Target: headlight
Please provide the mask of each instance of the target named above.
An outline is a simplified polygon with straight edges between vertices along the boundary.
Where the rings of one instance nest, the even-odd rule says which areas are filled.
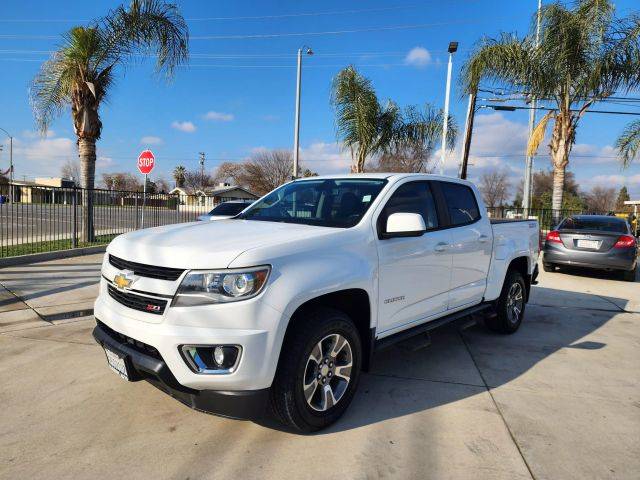
[[[173,301],[173,306],[193,306],[238,301],[254,297],[261,291],[267,280],[270,270],[270,266],[261,266],[252,268],[233,270],[203,271],[192,271],[187,273],[180,285]]]

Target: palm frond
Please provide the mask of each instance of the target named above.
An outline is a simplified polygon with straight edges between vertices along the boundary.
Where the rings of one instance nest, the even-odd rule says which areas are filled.
[[[618,138],[615,145],[621,158],[622,163],[625,168],[629,166],[632,161],[636,158],[640,152],[640,119],[639,121],[635,121],[629,124]]]
[[[533,131],[528,143],[527,148],[527,156],[531,157],[535,156],[540,145],[544,139],[546,133],[546,129],[549,121],[555,113],[554,111],[550,111],[544,115],[540,121],[536,126]]]

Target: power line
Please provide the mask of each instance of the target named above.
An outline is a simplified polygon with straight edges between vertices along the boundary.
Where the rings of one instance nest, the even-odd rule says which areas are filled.
[[[311,12],[247,16],[213,17],[191,17],[184,19],[187,21],[226,21],[249,20],[267,20],[289,18],[311,17],[371,13],[404,10],[419,8],[423,6],[422,4],[407,4],[387,7],[383,7],[364,9],[356,9],[337,11]],[[82,23],[92,21],[85,19],[48,19],[30,18],[24,19],[5,19],[0,19],[0,23]],[[477,0],[457,0],[460,2],[469,3],[473,3]],[[432,3],[439,2],[439,0],[431,0]]]
[[[464,19],[446,22],[440,22],[419,24],[399,25],[380,27],[373,27],[358,29],[336,30],[309,32],[296,32],[253,34],[223,35],[207,35],[191,36],[189,40],[230,40],[253,39],[263,39],[289,37],[314,36],[335,35],[389,31],[429,28],[443,26],[478,24],[488,22],[495,22],[499,18],[493,17],[492,18],[472,20]],[[32,35],[10,34],[0,34],[0,39],[23,40],[54,40],[59,38],[59,36],[53,35]]]

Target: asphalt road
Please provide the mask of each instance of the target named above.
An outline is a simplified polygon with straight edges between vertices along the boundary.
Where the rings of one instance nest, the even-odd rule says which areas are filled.
[[[73,230],[73,207],[69,205],[27,204],[0,204],[0,246],[59,239],[71,237]],[[98,234],[121,233],[132,230],[136,228],[136,215],[140,226],[142,207],[137,208],[137,216],[135,206],[128,207],[94,206],[94,221],[95,229]],[[183,208],[179,211],[147,206],[145,210],[145,226],[149,227],[197,220],[198,212]],[[77,207],[77,225],[79,230],[82,223],[82,208]]]
[[[431,346],[413,353],[399,346],[375,355],[373,371],[363,376],[356,398],[343,418],[330,429],[311,436],[292,435],[275,427],[219,418],[191,410],[144,382],[126,383],[107,369],[104,353],[91,339],[92,318],[53,326],[36,319],[23,324],[0,311],[0,388],[0,479],[30,478],[225,479],[414,479],[638,479],[640,465],[640,282],[628,283],[599,276],[542,272],[539,286],[534,287],[521,330],[510,336],[493,335],[479,325],[460,332],[449,328],[434,333]],[[95,292],[81,277],[98,273],[100,255],[0,270],[0,282],[28,298],[28,304],[59,303]]]

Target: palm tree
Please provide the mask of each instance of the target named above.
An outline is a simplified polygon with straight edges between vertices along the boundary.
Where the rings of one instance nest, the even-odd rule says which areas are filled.
[[[337,136],[342,145],[350,150],[352,158],[351,172],[356,173],[364,173],[366,160],[380,154],[383,161],[378,165],[401,165],[402,170],[425,171],[427,162],[436,143],[441,137],[443,113],[428,105],[422,110],[414,106],[407,107],[403,112],[394,101],[388,101],[385,106],[381,105],[369,79],[361,75],[352,65],[339,72],[333,81],[331,102],[336,112]],[[450,149],[454,147],[457,129],[452,117],[449,117],[449,130],[447,142]]]
[[[618,138],[616,142],[616,147],[619,152],[622,161],[625,168],[637,157],[640,152],[640,119],[629,124]]]
[[[183,165],[179,165],[174,168],[173,173],[173,177],[175,181],[175,187],[178,188],[182,188],[184,185],[185,179],[186,169]]]
[[[553,119],[553,130],[549,146],[553,165],[554,178],[552,204],[554,211],[562,208],[564,178],[579,121],[594,103],[620,91],[626,92],[640,85],[640,17],[619,18],[615,16],[614,7],[610,0],[577,0],[570,9],[558,2],[543,6],[541,13],[541,34],[539,47],[534,40],[535,21],[531,33],[523,38],[506,33],[496,39],[484,38],[463,68],[464,85],[471,94],[477,91],[481,80],[523,91],[550,104],[553,110],[543,117],[535,129],[528,146],[528,154],[534,154],[544,137],[547,124]]]
[[[336,111],[336,119],[337,135],[344,146],[349,148],[352,156],[352,163],[351,172],[362,174],[367,157],[381,150],[379,140],[381,134],[380,129],[381,125],[380,120],[382,115],[391,116],[390,110],[384,112],[378,101],[376,94],[369,79],[359,74],[353,66],[349,66],[338,73],[333,82],[331,101]],[[389,119],[384,125],[393,125],[393,119]]]
[[[94,187],[96,155],[96,141],[101,137],[102,123],[100,117],[100,106],[107,96],[116,78],[116,71],[132,57],[140,53],[156,53],[156,71],[170,77],[176,67],[188,59],[188,30],[184,19],[175,5],[156,0],[132,0],[128,9],[121,6],[111,11],[104,17],[84,26],[73,27],[63,37],[62,45],[42,67],[34,79],[30,94],[36,120],[42,132],[46,132],[52,120],[59,115],[64,107],[70,105],[80,158],[84,209],[82,238],[86,241],[94,240],[93,215],[93,200],[90,190]]]

